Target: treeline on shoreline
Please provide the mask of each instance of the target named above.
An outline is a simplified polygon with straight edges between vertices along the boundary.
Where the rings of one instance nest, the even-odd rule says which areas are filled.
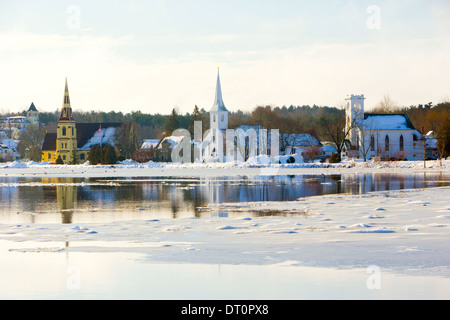
[[[312,106],[307,105],[291,107],[256,106],[252,111],[244,112],[239,110],[229,112],[229,127],[233,128],[243,125],[261,125],[268,129],[280,129],[280,132],[293,133],[311,133],[321,140],[327,140],[327,133],[324,127],[324,118],[343,123],[345,119],[345,112],[342,107]],[[116,112],[95,111],[83,112],[74,110],[74,117],[78,123],[104,122],[102,123],[113,122],[134,123],[138,140],[149,139],[158,139],[170,134],[174,129],[181,128],[192,130],[194,121],[203,121],[203,130],[209,129],[209,111],[194,106],[192,113],[178,114],[175,109],[169,115],[144,113],[140,111],[133,111],[128,113]],[[416,129],[423,133],[431,131],[437,131],[443,120],[450,116],[450,102],[445,102],[435,105],[431,103],[401,108],[392,106],[380,104],[369,113],[400,113],[407,114]],[[55,132],[59,115],[59,109],[54,112],[39,112],[39,118],[40,122],[48,132]],[[25,111],[17,114],[1,115],[2,117],[14,115],[26,115]]]

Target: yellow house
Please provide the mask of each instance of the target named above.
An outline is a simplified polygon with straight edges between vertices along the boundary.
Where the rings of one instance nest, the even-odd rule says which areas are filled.
[[[46,134],[41,152],[41,162],[50,162],[48,163],[56,162],[57,157],[56,154],[56,142],[57,134],[55,133],[46,133]]]

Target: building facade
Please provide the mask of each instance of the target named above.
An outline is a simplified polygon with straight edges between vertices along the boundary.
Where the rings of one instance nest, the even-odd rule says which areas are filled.
[[[370,114],[364,112],[364,103],[365,99],[364,95],[351,95],[347,100],[345,112],[346,112],[346,118],[345,131],[348,132],[348,139],[343,149],[342,157],[363,159],[364,160],[378,159],[383,160],[416,160],[423,159],[426,146],[422,135],[413,125],[406,114]]]
[[[57,128],[56,153],[56,158],[61,158],[64,163],[73,163],[76,158],[77,148],[77,130],[75,120],[73,117],[68,88],[67,80],[66,78],[63,105],[58,122]]]
[[[63,105],[58,122],[56,133],[47,133],[44,139],[43,146],[41,150],[41,162],[56,162],[59,157],[65,163],[83,163],[87,161],[89,157],[89,153],[92,146],[97,145],[101,146],[106,144],[114,146],[115,142],[115,138],[122,125],[121,123],[76,123],[73,116],[68,87],[66,78]]]

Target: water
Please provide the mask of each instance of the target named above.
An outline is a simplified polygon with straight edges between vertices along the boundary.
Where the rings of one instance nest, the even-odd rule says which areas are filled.
[[[370,277],[374,275],[368,268],[341,270],[329,268],[304,267],[284,265],[247,265],[146,263],[140,262],[138,253],[93,253],[72,252],[56,254],[52,253],[24,253],[8,251],[10,244],[0,241],[0,252],[5,262],[0,265],[0,299],[105,299],[198,300],[259,300],[342,299],[449,299],[450,279],[441,277],[398,275],[383,270],[377,286],[370,286]],[[28,247],[29,243],[16,243],[15,247]]]
[[[106,243],[87,239],[82,243],[65,243],[53,239],[51,233],[37,241],[31,234],[26,237],[5,233],[0,243],[0,299],[252,299],[262,299],[449,299],[450,278],[433,274],[433,265],[440,267],[446,256],[438,253],[429,261],[430,267],[423,275],[395,274],[388,269],[382,268],[379,288],[369,288],[368,281],[372,275],[366,268],[373,263],[372,251],[381,254],[393,246],[420,246],[419,250],[410,251],[405,257],[416,262],[421,254],[434,256],[426,251],[428,238],[413,239],[420,233],[409,233],[386,246],[386,234],[370,235],[366,265],[359,263],[357,269],[341,269],[338,263],[325,267],[308,267],[285,264],[259,264],[220,264],[214,263],[166,262],[170,260],[152,258],[152,241],[143,243],[133,237],[133,230],[123,230],[129,237],[123,244],[124,248],[149,246],[146,252],[118,250],[121,244],[119,240]],[[251,201],[290,201],[305,197],[329,194],[361,194],[374,191],[385,191],[387,197],[390,190],[417,189],[432,187],[450,186],[450,174],[361,174],[280,176],[237,178],[227,177],[205,178],[69,178],[0,178],[0,224],[35,223],[72,224],[86,222],[111,222],[119,220],[140,220],[154,218],[208,217],[213,215],[225,218],[233,216],[232,212],[206,210],[210,204]],[[269,257],[275,245],[269,240],[269,244],[259,242],[257,249]],[[182,256],[197,255],[197,251],[179,251],[174,247],[164,247],[160,254],[166,254],[165,248]],[[225,234],[239,243],[234,246],[245,245],[245,235]],[[36,248],[67,248],[73,250],[51,251],[26,250]],[[205,254],[215,254],[218,250],[212,243]],[[320,241],[310,243],[320,250],[320,245],[328,246],[325,237],[323,245]],[[194,234],[194,238],[179,238],[183,240],[207,241]],[[444,239],[433,239],[439,242],[435,252],[441,245],[446,248]],[[174,235],[165,233],[163,239],[174,241]],[[337,241],[336,245],[344,248],[351,243]],[[110,248],[96,253],[94,246]],[[305,232],[304,242],[313,235]],[[338,233],[333,233],[332,245]],[[279,215],[284,213],[274,212],[270,215]],[[358,242],[356,250],[364,244]],[[79,246],[89,246],[84,251]],[[406,269],[411,265],[405,261]]]
[[[78,222],[106,222],[123,219],[176,218],[193,216],[200,217],[215,215],[228,218],[232,213],[224,211],[211,211],[208,205],[229,202],[278,201],[291,201],[305,197],[329,194],[359,194],[375,191],[384,191],[446,186],[450,186],[450,175],[441,173],[409,174],[353,174],[329,175],[262,176],[258,177],[158,178],[48,178],[6,177],[0,178],[0,223],[42,223],[47,222],[68,224]]]

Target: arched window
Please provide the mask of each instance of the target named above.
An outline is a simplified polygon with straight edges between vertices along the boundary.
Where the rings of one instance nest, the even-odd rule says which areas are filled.
[[[370,139],[370,148],[373,153],[375,150],[375,139],[373,135],[372,135]]]
[[[399,145],[399,149],[402,153],[404,150],[404,139],[402,134],[400,137]]]
[[[389,152],[389,136],[386,135],[385,142],[385,151],[388,152]]]
[[[224,118],[225,118],[223,113],[221,116],[221,122],[224,122]]]
[[[62,135],[65,136],[66,134],[66,127],[63,127],[62,130]]]

